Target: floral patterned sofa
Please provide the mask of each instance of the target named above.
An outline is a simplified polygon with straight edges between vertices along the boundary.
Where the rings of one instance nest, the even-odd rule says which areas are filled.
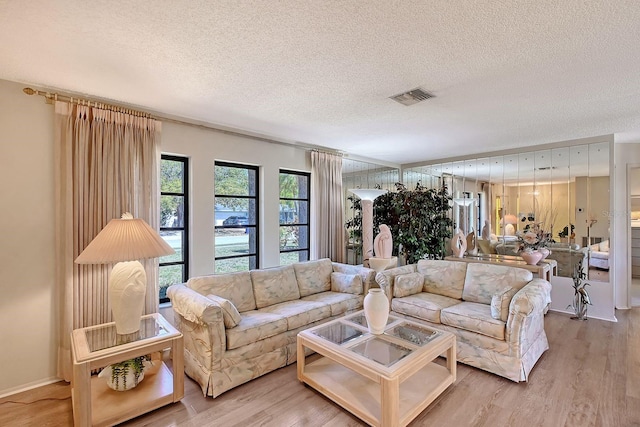
[[[457,335],[457,353],[458,361],[499,375],[516,382],[526,381],[531,370],[539,358],[549,348],[544,328],[544,313],[550,301],[551,284],[543,279],[533,279],[532,273],[524,269],[498,265],[439,260],[421,260],[417,263],[380,272],[376,276],[376,281],[390,299],[391,310],[398,315],[420,320],[436,328],[449,331]]]
[[[364,295],[374,281],[375,271],[367,268],[335,263],[328,258],[268,269],[191,278],[186,284],[173,285],[166,290],[172,304],[176,326],[184,334],[185,373],[200,384],[204,394],[215,397],[228,390],[245,382],[296,361],[296,336],[299,331],[362,308]]]

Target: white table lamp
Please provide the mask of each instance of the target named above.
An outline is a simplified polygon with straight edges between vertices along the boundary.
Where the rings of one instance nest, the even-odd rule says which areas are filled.
[[[134,219],[130,213],[124,213],[121,219],[112,219],[75,260],[76,264],[105,264],[116,263],[113,268],[109,277],[108,290],[109,301],[111,306],[117,334],[123,335],[133,333],[139,330],[141,317],[143,312],[147,283],[146,275],[143,265],[137,260],[163,256],[176,253],[143,219]]]

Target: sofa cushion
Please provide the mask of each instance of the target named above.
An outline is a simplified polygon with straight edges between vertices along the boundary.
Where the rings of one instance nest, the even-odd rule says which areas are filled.
[[[272,313],[285,317],[287,321],[287,330],[292,330],[312,323],[319,320],[325,319],[331,316],[331,310],[330,306],[320,302],[304,300],[296,300],[276,304],[263,308],[257,311]]]
[[[599,243],[599,251],[604,252],[609,252],[609,246],[610,248],[609,240],[605,240]]]
[[[241,320],[239,324],[234,328],[226,329],[227,350],[229,350],[253,343],[263,339],[268,338],[287,331],[287,319],[281,315],[254,310],[242,313]]]
[[[363,294],[363,285],[362,276],[354,274],[349,274],[333,272],[330,276],[331,284],[330,290],[334,292],[340,292],[354,294]]]
[[[212,294],[210,294],[206,297],[219,304],[222,309],[223,319],[226,328],[232,328],[238,325],[241,320],[241,316],[237,309],[232,302],[226,299],[219,296]]]
[[[363,295],[359,295],[336,292],[329,291],[311,295],[302,298],[303,301],[314,301],[329,305],[331,312],[331,316],[337,316],[353,310],[362,309],[363,305]]]
[[[486,304],[489,310],[492,297],[495,293],[501,292],[504,288],[509,287],[519,290],[533,279],[533,273],[525,269],[508,266],[489,264],[473,263],[469,263],[467,267],[466,278],[462,295],[462,299],[466,301]]]
[[[250,271],[195,277],[188,280],[187,285],[190,288],[203,295],[213,294],[231,301],[240,313],[256,309],[256,303],[254,297],[253,288],[250,273]]]
[[[433,260],[419,260],[417,264],[417,272],[421,273],[424,277],[424,291],[456,299],[462,299],[463,289],[465,282],[465,275],[468,263],[455,261]]]
[[[253,285],[253,291],[255,298],[257,308],[260,309],[275,304],[293,300],[300,299],[300,294],[294,270],[292,265],[259,270],[253,270],[250,272]]]
[[[491,303],[491,316],[495,319],[505,322],[507,321],[509,313],[509,306],[511,301],[517,290],[513,288],[509,287],[503,290],[496,293],[492,296]]]
[[[424,276],[420,273],[416,272],[402,275],[396,277],[395,282],[393,289],[393,297],[399,298],[407,296],[416,294],[422,291],[424,283]]]
[[[331,286],[330,277],[333,270],[331,259],[325,259],[297,263],[293,263],[293,267],[299,289],[299,292],[302,297],[313,294],[322,292],[329,291]]]
[[[491,305],[471,302],[462,302],[462,303],[442,309],[440,315],[442,324],[477,333],[501,340],[505,340],[505,333],[506,323],[500,320],[494,319],[491,315]]]
[[[436,294],[422,292],[417,294],[401,298],[393,298],[391,304],[392,311],[402,314],[414,317],[435,323],[441,323],[440,316],[441,309],[461,303],[459,300]]]

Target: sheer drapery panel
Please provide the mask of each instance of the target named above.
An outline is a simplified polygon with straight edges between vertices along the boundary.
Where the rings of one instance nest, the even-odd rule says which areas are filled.
[[[57,273],[56,281],[59,299],[59,316],[58,376],[68,381],[71,377],[70,344],[70,333],[74,329],[112,321],[107,294],[108,277],[113,265],[74,265],[75,259],[111,219],[119,218],[123,212],[131,212],[134,217],[143,219],[157,230],[159,224],[158,183],[160,122],[120,112],[62,102],[55,102],[56,217]],[[140,260],[145,267],[148,285],[144,314],[158,312],[157,260]]]
[[[342,183],[342,157],[324,152],[311,151],[312,173],[312,199],[311,203],[313,207],[312,224],[311,259],[329,258],[336,262],[345,262],[345,236]]]

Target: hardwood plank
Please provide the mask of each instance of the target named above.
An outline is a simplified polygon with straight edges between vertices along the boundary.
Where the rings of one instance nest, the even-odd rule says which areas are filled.
[[[591,319],[585,322],[572,320],[566,315],[551,312],[545,317],[545,324],[550,346],[531,373],[528,383],[515,383],[492,374],[461,364],[457,368],[457,380],[409,425],[415,427],[427,425],[504,426],[582,426],[622,427],[640,425],[640,400],[637,396],[640,383],[638,363],[640,352],[640,309],[616,312],[619,322],[615,323]],[[365,424],[312,389],[301,384],[296,377],[296,365],[294,364],[263,376],[227,392],[215,399],[203,397],[200,387],[189,378],[185,378],[185,395],[181,402],[169,405],[127,422],[123,426],[195,426],[252,426],[357,427]],[[0,426],[68,426],[73,425],[69,386],[61,382],[0,399]],[[445,364],[444,359],[438,359],[438,364]]]

